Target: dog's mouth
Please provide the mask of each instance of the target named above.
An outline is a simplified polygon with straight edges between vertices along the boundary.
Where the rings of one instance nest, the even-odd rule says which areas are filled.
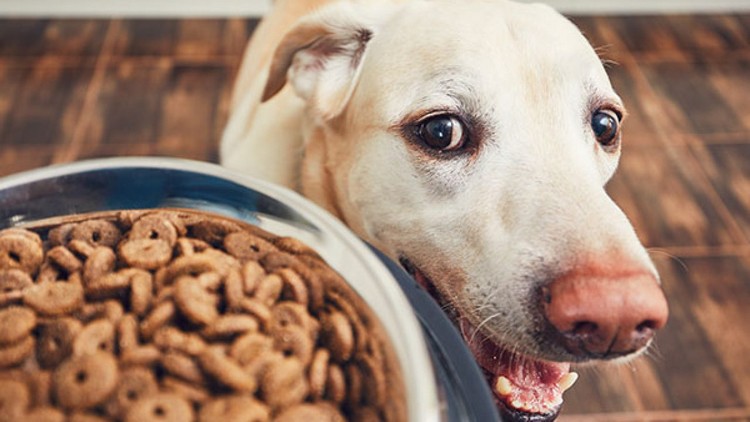
[[[445,306],[446,302],[432,281],[418,268],[405,258],[400,258],[401,264],[422,287],[426,289],[447,312],[459,329],[473,355],[482,369],[494,395],[495,401],[504,420],[509,421],[532,422],[553,421],[557,416],[563,402],[562,394],[574,384],[578,376],[575,372],[570,372],[570,363],[553,362],[536,359],[514,351],[512,347],[506,347],[491,340],[473,325],[455,307]]]

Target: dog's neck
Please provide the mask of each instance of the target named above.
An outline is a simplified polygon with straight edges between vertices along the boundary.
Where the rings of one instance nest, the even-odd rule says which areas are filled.
[[[329,167],[328,150],[325,131],[321,126],[316,126],[309,131],[305,141],[305,148],[302,166],[300,185],[303,195],[312,200],[342,221],[347,224],[344,213],[340,206],[339,194],[332,171]]]

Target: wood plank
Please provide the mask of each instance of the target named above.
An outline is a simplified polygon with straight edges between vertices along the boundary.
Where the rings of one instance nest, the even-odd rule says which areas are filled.
[[[719,390],[725,388],[732,389],[732,394],[737,395],[745,406],[750,406],[750,361],[750,341],[741,341],[750,337],[750,310],[747,305],[750,301],[750,255],[739,255],[722,257],[696,257],[683,260],[688,270],[686,277],[689,287],[695,291],[692,295],[694,299],[690,302],[691,313],[702,328],[707,338],[706,342],[719,352],[722,365],[726,370],[726,378],[716,385],[707,386]]]
[[[750,243],[750,134],[745,143],[731,144],[712,144],[708,145],[696,144],[691,147],[701,166],[707,174],[714,188],[728,209],[733,219],[738,223],[745,235],[745,239]]]
[[[79,158],[121,154],[134,155],[127,150],[129,146],[136,145],[143,152],[143,144],[152,144],[146,150],[149,154],[206,160],[216,160],[218,144],[215,131],[217,112],[224,85],[230,83],[226,75],[230,70],[220,66],[180,66],[165,58],[154,64],[144,65],[138,62],[122,61],[109,67],[95,106],[96,113],[86,131]]]
[[[177,59],[189,59],[212,58],[222,56],[226,56],[238,59],[244,49],[247,39],[257,23],[255,19],[248,20],[194,19],[177,20],[163,19],[149,19],[145,20],[132,20],[124,21],[122,29],[118,35],[114,52],[115,56],[131,57],[136,56],[168,56]]]
[[[667,63],[641,64],[641,67],[652,86],[663,102],[663,107],[667,112],[665,117],[671,119],[671,126],[677,131],[698,134],[735,133],[747,131],[740,117],[742,111],[733,108],[724,98],[722,94],[711,84],[706,83],[712,73],[707,66],[685,62],[669,62]]]
[[[9,148],[5,147],[0,147],[0,177],[11,175],[17,173],[50,165],[54,151],[54,147],[47,145],[42,145],[22,146],[16,145]]]
[[[656,248],[677,246],[718,245],[738,245],[743,243],[743,237],[734,231],[732,222],[726,221],[714,202],[710,187],[702,181],[700,169],[686,146],[674,146],[670,148],[657,147],[626,147],[623,152],[619,170],[607,186],[608,191],[630,219],[645,245]]]
[[[62,66],[46,62],[42,65],[32,67],[16,66],[6,61],[0,66],[6,70],[0,71],[2,78],[0,85],[6,87],[0,95],[6,105],[1,106],[5,111],[0,117],[0,142],[4,145],[53,145],[65,142],[71,135],[79,114],[84,95],[93,71],[88,61],[78,66]]]
[[[100,20],[62,19],[43,20],[35,19],[7,19],[0,19],[0,56],[11,57],[23,57],[47,55],[76,56],[94,56],[99,53],[108,22]]]
[[[750,60],[734,60],[728,61],[713,62],[708,67],[707,76],[713,86],[720,95],[722,101],[730,108],[739,112],[736,114],[743,134],[750,134],[750,113],[746,112],[750,109]],[[750,140],[750,136],[746,136],[744,140]],[[748,23],[750,26],[750,19]]]

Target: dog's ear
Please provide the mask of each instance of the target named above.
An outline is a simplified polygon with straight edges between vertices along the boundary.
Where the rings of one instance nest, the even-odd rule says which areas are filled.
[[[350,97],[356,82],[367,45],[374,33],[373,13],[357,13],[349,3],[341,3],[307,17],[290,30],[276,49],[270,68],[269,74],[263,94],[262,101],[267,101],[279,92],[289,80],[298,96],[308,101],[323,119],[330,119],[340,114]]]

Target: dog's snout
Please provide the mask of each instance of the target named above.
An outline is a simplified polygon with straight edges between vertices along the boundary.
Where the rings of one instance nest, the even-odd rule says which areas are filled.
[[[654,277],[648,272],[626,272],[621,276],[609,276],[598,273],[592,274],[582,271],[576,271],[554,280],[543,291],[543,305],[545,316],[554,329],[556,340],[570,353],[582,359],[591,358],[612,358],[629,354],[637,351],[647,345],[656,331],[666,324],[668,313],[667,303],[661,288]]]

